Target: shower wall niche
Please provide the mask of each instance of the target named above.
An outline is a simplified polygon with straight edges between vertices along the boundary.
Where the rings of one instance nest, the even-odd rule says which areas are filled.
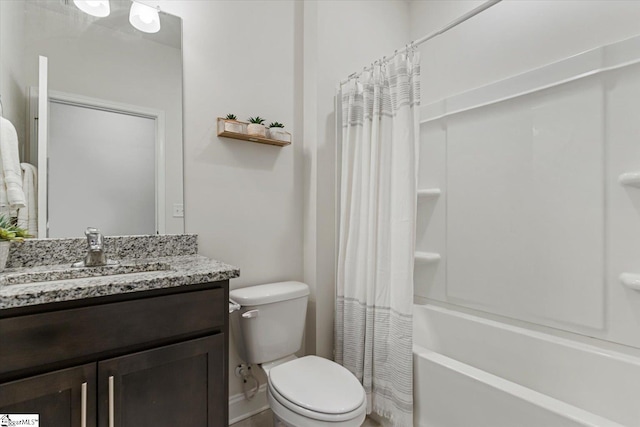
[[[440,189],[438,197],[418,197],[417,252],[439,254],[437,262],[415,262],[415,302],[439,301],[633,346],[640,347],[640,292],[623,285],[619,279],[621,273],[640,273],[640,188],[620,184],[618,177],[623,174],[640,170],[640,36],[589,51],[548,66],[422,107],[419,189]]]

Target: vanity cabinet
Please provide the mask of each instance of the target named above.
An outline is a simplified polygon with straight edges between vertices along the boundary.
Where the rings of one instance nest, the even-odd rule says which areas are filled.
[[[137,426],[172,427],[178,425],[220,427],[228,425],[228,382],[227,373],[228,333],[228,280],[211,283],[35,306],[16,311],[4,310],[0,313],[0,413],[38,413],[41,426],[70,427],[132,427]]]

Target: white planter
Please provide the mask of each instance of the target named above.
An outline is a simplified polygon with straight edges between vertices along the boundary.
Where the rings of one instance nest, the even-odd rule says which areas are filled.
[[[224,126],[224,130],[230,132],[239,133],[243,133],[243,127],[242,123],[239,122],[234,120],[229,120],[225,119]]]
[[[8,241],[0,241],[0,271],[2,271],[5,269],[8,258],[11,243]]]
[[[266,128],[263,124],[249,123],[247,127],[247,133],[250,135],[262,137],[266,137]]]
[[[272,139],[287,142],[291,142],[291,135],[287,132],[282,129],[284,128],[269,128],[269,138]]]

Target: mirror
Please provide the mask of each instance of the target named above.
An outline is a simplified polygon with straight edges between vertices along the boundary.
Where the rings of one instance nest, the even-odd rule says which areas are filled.
[[[40,193],[48,196],[39,206],[38,217],[48,220],[40,228],[38,237],[79,237],[87,226],[99,227],[104,235],[175,234],[184,232],[183,208],[182,133],[182,85],[181,18],[159,12],[160,30],[156,33],[144,33],[129,23],[131,0],[109,0],[110,14],[102,18],[92,16],[80,10],[72,0],[28,0],[23,1],[0,1],[0,94],[4,117],[13,123],[18,133],[20,160],[37,166]],[[38,58],[44,56],[47,105],[38,112],[39,66],[44,62]],[[46,132],[38,133],[38,124],[46,123]]]

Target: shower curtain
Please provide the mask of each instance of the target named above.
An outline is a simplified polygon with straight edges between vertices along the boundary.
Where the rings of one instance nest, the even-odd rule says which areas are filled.
[[[341,114],[342,145],[341,156],[339,235],[335,332],[336,361],[351,371],[363,384],[367,397],[367,412],[377,414],[388,424],[396,426],[412,426],[413,403],[412,398],[412,319],[416,208],[417,155],[419,130],[419,53],[412,52],[372,65],[372,71],[341,85],[337,106]]]

